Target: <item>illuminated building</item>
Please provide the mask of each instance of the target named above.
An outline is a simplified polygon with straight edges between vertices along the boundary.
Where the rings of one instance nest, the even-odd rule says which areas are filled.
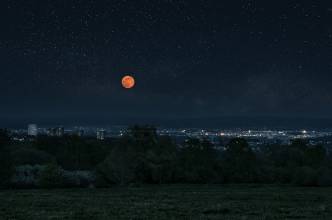
[[[36,124],[29,124],[28,127],[28,136],[37,136],[38,134],[38,128]]]
[[[98,130],[97,131],[97,140],[104,140],[105,138],[105,130],[104,129],[100,129]]]

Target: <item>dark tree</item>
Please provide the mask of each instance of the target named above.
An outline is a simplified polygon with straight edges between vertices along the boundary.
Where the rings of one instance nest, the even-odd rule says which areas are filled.
[[[173,179],[175,171],[176,153],[176,145],[167,137],[159,137],[156,133],[155,128],[147,126],[140,127],[138,126],[134,126],[129,129],[126,135],[122,137],[111,151],[107,158],[99,165],[97,170],[99,175],[99,179],[109,183],[125,184],[134,183],[160,183],[171,182]]]
[[[137,154],[132,146],[127,144],[122,144],[122,146],[116,146],[102,163],[98,165],[97,170],[98,180],[100,185],[116,184],[123,185],[131,183],[136,181],[136,177],[137,173],[136,174],[137,160]]]
[[[181,148],[179,154],[178,177],[181,181],[197,183],[217,182],[219,178],[217,173],[218,163],[217,157],[218,153],[213,147],[213,146],[209,141],[205,140],[193,139],[188,139]]]
[[[10,137],[8,131],[5,129],[0,129],[0,150],[4,148],[4,147],[10,143]]]
[[[257,160],[255,155],[245,139],[241,138],[234,138],[226,145],[226,149],[223,153],[223,158],[222,163],[224,176],[226,181],[239,183],[244,182],[248,183],[249,182],[255,182],[257,178],[258,166]]]
[[[58,164],[65,169],[74,170],[80,170],[91,169],[105,159],[112,146],[104,142],[100,142],[94,141],[87,139],[83,139],[77,136],[73,135],[61,137],[57,137],[39,136],[34,142],[33,146],[39,150],[44,151],[50,154],[55,156]]]
[[[10,142],[10,137],[7,130],[1,129],[0,130],[0,186],[5,186],[9,184],[10,178],[13,172],[12,163],[12,162],[9,151],[6,148],[6,147]]]

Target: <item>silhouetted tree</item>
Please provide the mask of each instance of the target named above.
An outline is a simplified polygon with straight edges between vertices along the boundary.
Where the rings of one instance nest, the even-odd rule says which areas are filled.
[[[171,182],[174,176],[176,157],[176,145],[173,144],[170,138],[164,137],[159,137],[156,133],[156,129],[149,126],[138,127],[140,126],[134,126],[129,129],[126,135],[121,138],[117,144],[111,151],[107,158],[98,166],[98,170],[99,178],[104,177],[104,181],[111,183],[125,184],[132,183],[158,183]]]
[[[82,186],[76,183],[84,179],[84,171],[79,175],[75,175],[76,171],[83,170],[97,171],[97,184],[102,185],[116,184],[123,185],[134,183],[251,183],[283,183],[307,186],[327,186],[332,185],[332,157],[322,145],[311,145],[305,140],[293,140],[291,144],[285,145],[278,144],[268,145],[257,150],[253,151],[246,140],[242,138],[231,139],[223,149],[217,149],[212,143],[205,139],[201,140],[196,138],[189,139],[181,145],[176,145],[170,137],[158,135],[156,129],[150,126],[134,126],[129,128],[125,135],[119,138],[106,140],[102,142],[92,139],[69,135],[62,137],[39,136],[31,142],[23,143],[16,143],[10,140],[10,136],[6,130],[0,130],[0,185],[7,185],[13,173],[13,166],[23,167],[40,166],[40,164],[47,164],[51,163],[43,174],[41,180],[43,186],[57,187],[61,186],[63,177],[59,176],[59,172],[63,172],[67,179],[68,185],[77,186]]]
[[[315,145],[313,146],[307,146],[304,153],[304,164],[307,166],[317,169],[323,166],[326,161],[327,158],[326,157],[327,153],[325,148],[321,145]]]
[[[176,145],[172,142],[171,138],[167,137],[168,136],[164,136],[158,138],[156,143],[154,147],[148,149],[145,155],[147,164],[151,177],[151,182],[156,183],[166,183],[174,181],[176,167],[177,151]]]
[[[252,150],[249,146],[246,140],[242,138],[235,138],[230,141],[226,146],[225,152],[224,150],[223,155],[222,163],[224,176],[227,182],[234,182],[238,183],[245,182],[254,182],[257,180],[258,166],[256,157]]]
[[[112,146],[106,142],[92,141],[88,139],[83,139],[77,136],[73,135],[61,137],[56,137],[40,136],[36,139],[33,145],[36,148],[43,151],[55,156],[58,164],[65,169],[72,170],[92,169],[98,164],[105,159]]]
[[[179,172],[178,173],[178,177],[180,181],[198,183],[217,182],[218,178],[217,167],[218,169],[218,162],[217,158],[219,153],[214,149],[212,144],[206,140],[192,139],[188,139],[181,148],[179,154],[179,163],[178,168]]]
[[[102,163],[98,165],[97,169],[98,181],[102,182],[104,183],[100,185],[109,184],[116,184],[123,185],[131,183],[135,181],[137,173],[136,174],[137,160],[137,153],[133,147],[127,143],[120,146],[116,146]]]
[[[17,149],[11,151],[11,157],[13,165],[17,166],[24,165],[42,165],[51,163],[56,161],[55,157],[48,153],[40,150],[25,146],[24,148],[24,146]]]
[[[8,185],[9,183],[10,178],[13,173],[13,170],[12,163],[9,151],[6,147],[10,142],[10,137],[7,130],[3,129],[0,129],[0,186],[2,187]]]

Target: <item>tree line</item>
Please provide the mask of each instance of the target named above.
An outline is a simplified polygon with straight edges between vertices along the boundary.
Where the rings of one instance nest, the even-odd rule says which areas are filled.
[[[38,187],[43,188],[66,187],[108,187],[114,185],[159,184],[184,183],[213,184],[251,183],[266,184],[291,184],[303,186],[332,186],[332,156],[322,145],[310,145],[304,140],[293,140],[291,144],[285,145],[276,144],[264,146],[254,151],[244,138],[232,138],[224,147],[218,148],[206,139],[191,138],[179,145],[174,142],[171,137],[158,135],[155,128],[147,126],[134,126],[129,128],[125,135],[119,138],[102,141],[70,135],[62,137],[39,136],[31,141],[20,143],[13,142],[6,130],[0,130],[0,186],[5,187],[32,188]]]

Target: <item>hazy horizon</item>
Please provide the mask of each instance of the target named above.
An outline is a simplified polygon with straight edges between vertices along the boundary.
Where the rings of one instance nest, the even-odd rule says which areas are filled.
[[[161,118],[155,117],[133,118],[124,118],[118,117],[114,118],[110,116],[101,117],[82,118],[78,117],[62,118],[25,118],[5,119],[0,117],[2,123],[2,127],[13,128],[24,128],[31,123],[35,123],[43,127],[59,125],[68,126],[66,127],[75,126],[129,126],[137,124],[142,125],[147,124],[159,127],[163,127],[178,128],[182,127],[201,128],[217,128],[226,129],[241,128],[245,129],[249,128],[266,129],[332,129],[332,118],[314,118],[292,117],[276,117],[270,116],[259,117],[231,116],[209,117],[175,117]]]

